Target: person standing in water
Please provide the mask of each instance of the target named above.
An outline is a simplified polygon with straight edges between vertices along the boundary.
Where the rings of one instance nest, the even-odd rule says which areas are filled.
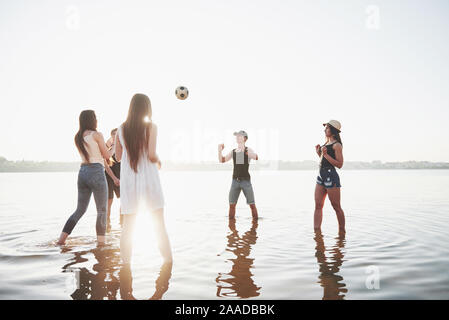
[[[235,212],[237,201],[242,190],[246,198],[247,202],[251,209],[253,219],[258,219],[258,212],[255,203],[254,194],[249,172],[249,164],[251,159],[258,160],[258,156],[252,149],[245,146],[245,144],[248,138],[248,134],[242,130],[238,132],[234,132],[238,146],[237,148],[232,150],[225,156],[221,155],[224,148],[224,144],[218,144],[218,158],[220,163],[223,163],[233,159],[233,171],[232,182],[229,194],[229,219],[235,219]]]
[[[79,117],[79,130],[75,136],[75,144],[81,156],[82,162],[78,175],[78,202],[76,210],[68,219],[58,240],[58,244],[63,245],[79,220],[87,210],[92,193],[93,193],[97,211],[96,229],[98,244],[105,244],[105,237],[107,213],[106,211],[107,203],[107,195],[108,191],[107,186],[104,163],[110,158],[111,154],[107,149],[103,136],[97,129],[97,120],[94,110],[83,110]]]
[[[121,237],[121,256],[124,263],[130,263],[132,252],[132,233],[140,203],[144,202],[152,213],[155,223],[155,228],[160,252],[165,262],[172,262],[172,254],[169,240],[164,220],[164,199],[158,171],[161,166],[161,162],[156,152],[157,132],[157,126],[151,121],[152,113],[150,100],[145,94],[136,94],[132,97],[126,121],[118,129],[116,137],[116,159],[121,162],[120,180],[121,190],[121,208],[123,216],[123,223]]]
[[[108,200],[107,223],[107,231],[109,232],[111,228],[111,218],[110,220],[111,213],[111,209],[113,201],[114,196],[114,192],[117,198],[120,198],[120,162],[118,162],[115,156],[115,139],[117,128],[114,128],[111,132],[111,136],[106,143],[108,150],[113,153],[106,166],[105,165],[107,175],[106,175],[108,186]],[[120,213],[120,223],[122,223],[122,216]]]
[[[335,167],[342,168],[343,164],[342,142],[340,137],[341,127],[341,123],[335,120],[330,120],[329,122],[324,124],[326,141],[324,145],[315,145],[316,152],[320,158],[320,168],[316,183],[315,194],[314,230],[318,231],[321,230],[322,216],[322,210],[326,196],[327,194],[336,213],[339,225],[339,230],[341,233],[345,233],[345,217],[340,202],[340,179]]]

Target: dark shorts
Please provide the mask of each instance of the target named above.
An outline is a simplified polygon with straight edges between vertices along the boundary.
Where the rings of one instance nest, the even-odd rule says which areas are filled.
[[[115,192],[116,197],[119,198],[120,198],[120,186],[116,186],[113,181],[111,177],[106,173],[106,177],[108,188],[108,199],[113,199]]]
[[[320,168],[319,175],[318,174],[316,183],[325,187],[326,189],[335,187],[339,188],[341,187],[339,175],[334,167],[330,167],[332,168]]]

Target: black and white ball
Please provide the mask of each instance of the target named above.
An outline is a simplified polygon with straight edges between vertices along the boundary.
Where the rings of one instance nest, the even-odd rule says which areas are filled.
[[[179,86],[175,91],[176,97],[181,100],[184,100],[188,97],[189,93],[189,92],[187,88],[183,86]]]

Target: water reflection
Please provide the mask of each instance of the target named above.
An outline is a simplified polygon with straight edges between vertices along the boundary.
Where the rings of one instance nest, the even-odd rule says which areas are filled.
[[[241,236],[239,234],[236,228],[235,219],[229,220],[229,227],[230,231],[227,236],[228,241],[226,251],[231,252],[236,256],[227,260],[232,262],[231,272],[227,273],[219,273],[216,279],[217,287],[216,297],[235,297],[246,298],[255,297],[260,295],[259,291],[261,287],[257,286],[252,279],[251,267],[253,268],[254,259],[249,257],[252,246],[257,242],[257,229],[258,225],[257,221],[253,220],[251,228]]]
[[[332,255],[328,258],[325,254],[326,250],[323,238],[321,232],[316,232],[314,239],[316,242],[316,251],[315,255],[318,263],[320,273],[318,282],[323,288],[323,300],[343,300],[347,291],[346,284],[342,282],[344,280],[342,276],[338,274],[344,260],[344,256],[345,234],[340,234],[336,239],[336,244],[328,252]]]
[[[131,267],[128,265],[122,265],[120,258],[120,248],[97,247],[93,249],[71,253],[74,255],[71,262],[63,266],[63,272],[70,272],[77,271],[78,283],[78,287],[70,296],[75,300],[116,300],[118,291],[120,294],[120,298],[124,300],[133,300],[137,299],[133,296],[132,275]],[[160,273],[156,281],[156,290],[150,299],[154,300],[161,299],[163,295],[168,289],[171,276],[172,266],[171,262],[161,265]],[[84,256],[93,254],[97,262],[93,266],[91,271],[85,267],[77,268],[73,266],[90,260]]]

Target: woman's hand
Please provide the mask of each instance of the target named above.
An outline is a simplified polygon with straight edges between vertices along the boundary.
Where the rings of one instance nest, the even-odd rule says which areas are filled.
[[[113,181],[116,186],[120,186],[120,180],[117,178],[116,177]]]
[[[320,144],[318,144],[315,146],[316,152],[318,155],[319,156],[321,156],[321,148]]]
[[[321,149],[321,151],[323,155],[323,157],[327,155],[327,147],[325,146],[324,145]]]
[[[160,170],[161,168],[161,163],[160,159],[158,159],[157,164],[158,169]]]

